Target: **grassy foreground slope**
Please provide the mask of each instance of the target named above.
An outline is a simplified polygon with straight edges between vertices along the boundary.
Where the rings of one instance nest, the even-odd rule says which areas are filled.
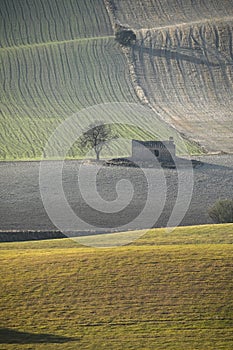
[[[229,0],[220,1],[216,0],[193,1],[189,0],[181,1],[176,0],[164,1],[155,0],[147,1],[116,0],[108,2],[114,19],[137,30],[138,42],[129,53],[134,77],[144,93],[148,101],[161,116],[165,120],[191,139],[198,141],[209,150],[233,152],[233,145],[232,141],[233,135],[233,103],[232,99],[233,87],[233,48],[232,43],[233,21],[233,3]]]
[[[197,349],[233,349],[233,305],[232,300],[233,226],[225,225],[182,228],[177,228],[171,235],[160,229],[152,231],[130,246],[104,249],[85,248],[70,240],[55,240],[49,241],[0,244],[1,256],[1,317],[0,344],[3,349],[117,349],[154,349],[190,350]]]

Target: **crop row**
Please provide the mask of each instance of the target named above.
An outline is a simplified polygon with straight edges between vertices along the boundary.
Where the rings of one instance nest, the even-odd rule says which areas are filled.
[[[130,75],[127,61],[112,37],[96,36],[112,34],[112,30],[107,18],[106,9],[101,1],[97,7],[92,0],[79,2],[70,0],[65,5],[55,0],[48,3],[43,0],[30,2],[25,0],[21,2],[3,1],[0,11],[3,18],[1,32],[0,67],[0,90],[1,98],[0,131],[1,135],[0,146],[0,159],[34,159],[40,157],[43,153],[44,145],[55,128],[67,117],[85,108],[106,103],[136,103],[140,102],[134,90]],[[93,109],[84,116],[81,112],[79,124],[84,127],[95,118],[107,121],[116,121],[121,124],[118,128],[119,133],[125,137],[132,138],[144,138],[152,132],[155,137],[166,138],[173,135],[178,142],[179,137],[176,131],[161,120],[156,113],[144,108],[113,105],[107,105]],[[122,125],[127,123],[132,123],[139,127],[135,133],[128,127]],[[72,157],[80,153],[75,145],[68,155]],[[118,146],[113,146],[113,153],[117,152]],[[62,147],[59,141],[54,147]],[[89,34],[95,36],[88,39]]]
[[[118,49],[113,39],[100,39],[95,39],[67,42],[58,44],[34,45],[18,49],[2,49],[0,53],[1,67],[1,116],[0,120],[1,140],[1,159],[34,158],[40,157],[46,141],[58,124],[66,118],[88,107],[97,105],[86,112],[82,112],[79,117],[80,126],[84,127],[95,119],[100,119],[123,124],[130,123],[137,124],[141,129],[136,132],[139,137],[143,137],[142,127],[147,127],[147,132],[154,131],[156,135],[167,138],[173,132],[150,111],[140,106],[136,107],[128,104],[138,102],[128,72],[127,62]],[[125,137],[135,137],[124,124],[117,129]],[[77,149],[70,154],[77,153]],[[122,103],[119,107],[118,102]]]
[[[115,17],[123,24],[126,24],[135,29],[146,28],[155,28],[176,25],[193,22],[201,22],[204,20],[212,20],[215,18],[229,17],[232,13],[233,9],[233,5],[231,0],[221,0],[223,1],[215,0],[174,0],[170,1],[156,0],[143,0],[145,1],[137,0],[115,0],[114,2],[108,1],[115,4],[110,7],[114,12]]]
[[[1,138],[2,148],[6,150],[5,157],[11,156],[5,145],[9,144],[12,149],[12,157],[19,157],[21,152],[12,140],[25,141],[29,150],[44,142],[44,135],[51,131],[52,124],[57,125],[59,121],[88,106],[104,103],[121,101],[136,102],[137,98],[135,94],[128,74],[128,70],[125,58],[119,51],[113,39],[93,39],[81,41],[67,42],[61,44],[32,46],[20,49],[4,49],[0,50],[1,74]],[[28,134],[28,140],[25,139]]]
[[[111,25],[108,16],[107,12],[102,1],[98,1],[98,7],[95,0],[68,0],[64,1],[54,0],[23,0],[19,1],[9,0],[2,0],[0,8],[0,21],[1,47],[17,46],[36,43],[68,40],[83,37],[91,37],[111,35],[112,31]]]
[[[134,79],[137,83],[137,88],[144,92],[144,96],[159,114],[162,119],[192,140],[197,141],[209,150],[220,150],[228,152],[233,150],[232,145],[233,130],[231,121],[233,108],[232,102],[233,76],[232,17],[232,2],[228,0],[220,2],[215,0],[193,1],[180,1],[176,0],[167,2],[158,0],[150,0],[143,2],[136,0],[133,5],[131,0],[118,0],[110,7],[115,19],[131,27],[136,30],[138,39],[131,52],[130,60]]]
[[[139,103],[138,98],[135,93],[128,71],[127,61],[112,38],[97,38],[26,46],[19,48],[5,48],[0,50],[1,71],[0,69],[1,115],[0,120],[1,146],[0,159],[12,159],[37,158],[41,156],[45,144],[55,128],[66,118],[88,107],[97,105],[86,113],[79,114],[79,124],[84,127],[94,120],[99,119],[111,122],[117,122],[123,124],[136,124],[139,128],[136,132],[137,136],[124,125],[119,126],[118,130],[122,136],[130,138],[144,137],[152,131],[158,137],[167,138],[172,134],[175,138],[178,134],[159,119],[154,112],[140,106],[132,107],[128,103]],[[80,153],[77,147],[69,153],[72,157]],[[117,146],[113,146],[113,153],[117,150]],[[116,103],[122,102],[121,107]],[[98,106],[105,104],[103,108]]]
[[[133,47],[131,60],[134,64],[134,68],[139,84],[143,89],[152,106],[156,108],[167,122],[174,126],[181,132],[198,141],[208,149],[215,150],[232,151],[232,120],[233,102],[231,97],[233,92],[232,38],[232,22],[220,22],[210,24],[176,27],[160,30],[141,31],[139,43]]]

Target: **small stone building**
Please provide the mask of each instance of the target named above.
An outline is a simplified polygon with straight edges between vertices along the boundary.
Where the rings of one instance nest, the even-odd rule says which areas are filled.
[[[175,155],[176,151],[174,142],[173,137],[170,137],[168,141],[146,141],[132,140],[132,158],[136,160],[145,161],[152,161],[155,157],[157,158],[159,162],[164,163],[168,162],[166,163],[174,162]],[[149,150],[150,152],[147,151]]]

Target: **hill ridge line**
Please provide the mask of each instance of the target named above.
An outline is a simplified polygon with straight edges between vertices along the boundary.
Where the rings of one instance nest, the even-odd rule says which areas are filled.
[[[3,51],[11,51],[25,49],[31,49],[31,48],[47,46],[58,45],[62,44],[79,42],[95,40],[102,39],[115,38],[115,36],[111,35],[107,35],[109,36],[101,36],[85,38],[78,38],[65,40],[57,41],[51,41],[45,42],[29,44],[9,46],[3,47],[0,48],[0,52]]]

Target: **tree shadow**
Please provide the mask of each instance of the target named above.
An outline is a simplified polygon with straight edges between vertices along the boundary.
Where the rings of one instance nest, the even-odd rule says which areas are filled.
[[[168,60],[178,60],[185,61],[200,65],[207,65],[210,67],[218,67],[223,66],[232,65],[232,63],[227,63],[222,61],[217,63],[215,62],[211,62],[204,54],[201,50],[197,50],[189,48],[182,48],[182,47],[170,49],[168,48],[158,48],[146,47],[142,45],[137,45],[136,43],[133,47],[132,45],[133,50],[138,52],[142,54],[147,54],[151,56],[155,56],[158,57],[165,58]],[[178,52],[178,49],[183,50],[184,50],[188,53],[184,53]]]
[[[43,343],[63,343],[80,340],[76,338],[54,335],[45,333],[36,334],[34,333],[24,332],[7,328],[0,328],[0,344],[22,344]]]

